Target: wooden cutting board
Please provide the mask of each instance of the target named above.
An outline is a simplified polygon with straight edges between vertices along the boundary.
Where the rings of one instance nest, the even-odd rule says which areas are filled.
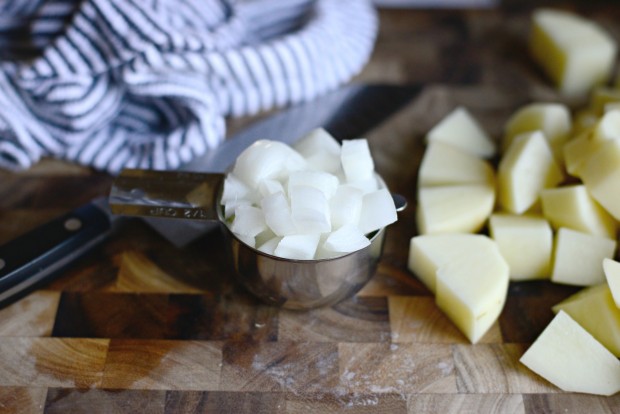
[[[620,412],[620,396],[608,398],[562,392],[519,364],[518,358],[552,318],[550,307],[577,290],[545,282],[513,283],[502,316],[478,345],[471,345],[438,309],[429,291],[406,269],[409,239],[415,234],[415,182],[426,131],[453,108],[464,104],[492,135],[499,138],[504,120],[516,107],[533,99],[555,96],[526,61],[511,35],[493,39],[508,15],[498,12],[382,12],[382,29],[375,54],[359,81],[386,80],[428,83],[421,96],[368,136],[378,169],[392,190],[406,196],[411,204],[388,231],[384,255],[374,278],[357,296],[334,307],[304,312],[287,311],[262,305],[235,283],[220,234],[212,231],[183,248],[176,248],[140,220],[125,222],[110,239],[73,265],[49,286],[0,311],[0,413],[103,413],[120,412],[161,413],[204,412],[243,413],[371,412],[388,413],[483,413]],[[2,173],[0,179],[0,243],[109,190],[110,177],[48,160],[24,174]],[[427,54],[395,53],[413,39],[422,39],[437,48],[416,43],[410,48]],[[516,50],[518,58],[506,60],[496,56],[498,51]],[[513,33],[522,33],[525,18],[518,14]],[[434,66],[445,68],[442,75],[428,70]],[[444,67],[451,50],[452,68]],[[481,45],[479,50],[466,47],[472,44]]]

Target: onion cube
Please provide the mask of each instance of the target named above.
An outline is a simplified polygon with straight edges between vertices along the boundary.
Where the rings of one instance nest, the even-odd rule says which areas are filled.
[[[353,140],[347,140],[343,141],[341,151],[341,162],[347,182],[365,180],[373,177],[374,168],[374,164],[367,141],[366,139],[355,139]]]
[[[255,237],[255,236],[268,228],[265,221],[264,215],[262,210],[252,206],[242,205],[235,208],[235,216],[230,228],[232,232],[239,235]]]
[[[340,185],[334,195],[329,201],[330,207],[332,228],[336,229],[346,224],[358,224],[361,212],[363,191],[353,186],[347,185]]]
[[[314,258],[320,238],[320,234],[316,233],[317,234],[302,234],[286,236],[281,239],[274,251],[274,255],[290,259],[305,260],[310,260]]]
[[[377,180],[374,175],[368,179],[353,181],[348,181],[347,184],[351,186],[359,189],[365,194],[375,191],[379,189],[379,185]]]
[[[281,182],[277,180],[273,179],[266,179],[261,181],[259,185],[259,191],[263,198],[276,193],[280,192],[284,193],[284,188]]]
[[[306,160],[310,168],[331,173],[335,173],[340,170],[341,166],[340,161],[341,149],[340,145],[328,132],[321,128],[317,128],[302,138],[294,145],[294,149],[298,151]]]
[[[302,185],[290,187],[290,197],[292,217],[297,229],[300,234],[313,233],[323,233],[331,231],[331,220],[328,200],[322,191],[314,187]]]
[[[289,194],[292,187],[301,185],[314,187],[322,191],[328,200],[334,195],[339,185],[339,181],[336,176],[326,172],[307,170],[305,171],[298,171],[291,173],[288,183]]]
[[[280,237],[274,237],[261,244],[256,243],[258,245],[257,249],[262,252],[267,254],[274,255],[275,255],[275,250],[282,238]]]
[[[305,168],[306,162],[302,156],[286,144],[281,142],[268,140],[259,140],[244,150],[238,157],[232,172],[236,176],[251,188],[258,188],[259,183],[264,179],[275,178],[285,176],[292,171]]]
[[[347,224],[336,230],[331,232],[325,241],[323,246],[325,250],[329,250],[341,253],[350,253],[362,249],[370,244],[369,240],[357,226],[351,224]]]
[[[388,190],[384,188],[364,195],[362,201],[362,206],[359,224],[360,229],[366,234],[384,227],[396,221],[397,217],[395,205],[392,196]]]
[[[233,174],[228,174],[225,179],[223,185],[223,190],[220,202],[225,205],[228,201],[232,201],[239,200],[249,198],[251,191],[249,187],[246,184]]]
[[[253,248],[256,246],[255,239],[253,236],[235,233],[235,236],[245,244]]]
[[[302,156],[307,157],[317,154],[325,153],[332,154],[340,154],[340,145],[337,140],[323,128],[316,128],[297,141],[292,147],[299,152]]]
[[[297,227],[293,219],[291,208],[287,199],[283,192],[279,192],[271,195],[267,196],[261,200],[261,207],[264,214],[266,224],[276,235],[281,236],[291,235],[297,233]]]
[[[249,200],[243,199],[236,199],[238,200],[233,200],[227,201],[224,205],[224,216],[226,219],[230,218],[235,215],[235,210],[240,206],[251,206],[252,204]]]

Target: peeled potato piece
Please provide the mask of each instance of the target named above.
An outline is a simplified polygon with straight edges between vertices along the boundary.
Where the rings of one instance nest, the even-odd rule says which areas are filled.
[[[508,148],[516,136],[527,132],[542,131],[558,161],[563,160],[562,147],[569,137],[571,129],[571,116],[567,106],[559,103],[531,103],[520,108],[510,117],[506,123],[503,144],[504,150]]]
[[[473,344],[479,341],[497,319],[504,305],[506,299],[509,279],[509,270],[494,241],[486,236],[473,234],[437,234],[416,236],[410,241],[409,267],[435,293],[437,305]]]
[[[525,133],[516,137],[500,161],[498,168],[498,199],[500,204],[506,211],[517,214],[524,213],[538,202],[540,191],[546,188],[554,187],[563,180],[563,173],[555,160],[543,133],[538,131],[531,133]]]
[[[595,85],[602,84],[610,77],[616,54],[617,47],[612,37],[597,24],[582,17],[566,11],[547,9],[541,9],[534,12],[532,19],[532,28],[529,44],[533,57],[541,66],[561,92],[570,97],[578,97],[587,94]]]
[[[572,185],[567,186],[541,190],[542,211],[544,215],[556,230],[562,226],[587,233],[598,235],[613,239],[616,235],[617,227],[616,222],[589,194],[584,185]]]
[[[489,228],[491,236],[497,244],[501,254],[509,265],[511,280],[549,279],[551,264],[553,241],[553,233],[548,221],[541,217],[523,215],[501,214],[493,214],[489,221]]]
[[[565,312],[560,311],[531,346],[519,360],[524,365],[561,389],[570,392],[578,392],[610,396],[620,391],[620,361]]]
[[[429,186],[463,184],[488,184],[494,182],[494,170],[489,162],[449,144],[439,141],[429,143],[424,153],[418,173],[418,187]]]
[[[582,173],[582,179],[592,197],[602,205],[615,219],[620,221],[620,139],[616,139],[608,142],[602,146],[590,157],[586,163]]]
[[[561,310],[565,312],[591,334],[598,341],[616,356],[620,358],[620,310],[614,303],[611,292],[607,284],[602,284],[586,288],[552,307],[553,311],[557,313]]]
[[[426,138],[428,143],[439,141],[452,145],[464,151],[483,158],[488,158],[494,155],[496,151],[495,144],[489,135],[483,130],[479,124],[464,107],[457,107],[430,130],[427,134]]]
[[[599,284],[605,281],[602,265],[603,259],[614,257],[617,241],[608,238],[584,233],[566,228],[560,228],[556,234],[553,268],[551,278],[552,282],[581,286],[589,286]]]
[[[618,262],[608,258],[603,260],[603,267],[607,282],[613,297],[615,303],[618,308],[620,308],[620,262]]]

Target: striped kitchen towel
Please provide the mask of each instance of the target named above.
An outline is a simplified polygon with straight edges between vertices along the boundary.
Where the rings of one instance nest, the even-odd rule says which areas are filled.
[[[25,169],[45,156],[58,157],[113,173],[127,167],[173,169],[208,151],[219,143],[225,136],[225,117],[255,114],[260,111],[308,100],[337,87],[355,75],[367,61],[375,41],[378,23],[375,11],[368,0],[1,0],[0,5],[0,167],[13,170]]]

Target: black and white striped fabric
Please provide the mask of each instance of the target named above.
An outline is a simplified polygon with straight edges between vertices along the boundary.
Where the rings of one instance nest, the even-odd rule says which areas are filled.
[[[378,25],[375,11],[368,0],[0,0],[0,167],[15,170],[27,168],[44,156],[59,157],[113,173],[127,167],[173,169],[216,146],[225,136],[225,117],[254,114],[260,111],[308,100],[335,88],[355,75],[366,62],[374,44]]]

